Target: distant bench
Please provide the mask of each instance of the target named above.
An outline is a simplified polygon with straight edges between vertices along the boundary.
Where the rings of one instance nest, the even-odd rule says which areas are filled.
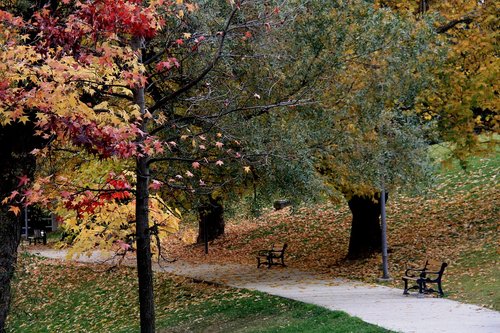
[[[273,244],[271,249],[263,250],[258,251],[257,256],[257,269],[263,264],[267,264],[269,269],[273,265],[280,265],[284,267],[286,266],[284,262],[284,257],[285,251],[288,245],[286,243],[282,244]]]
[[[414,289],[418,289],[419,295],[429,294],[435,292],[440,296],[444,296],[442,288],[442,277],[446,267],[449,265],[445,262],[441,263],[439,270],[439,263],[432,262],[431,264],[428,259],[422,268],[417,269],[415,268],[410,268],[405,271],[405,275],[401,278],[404,282],[404,290],[403,294],[408,295],[410,290]],[[431,284],[437,284],[437,290],[428,287]],[[408,287],[409,282],[414,284],[410,287]]]
[[[45,245],[47,244],[47,239],[46,232],[42,230],[38,229],[35,229],[34,232],[33,236],[28,236],[27,239],[29,243],[30,246],[32,242],[36,245],[37,243],[37,241],[39,241]]]

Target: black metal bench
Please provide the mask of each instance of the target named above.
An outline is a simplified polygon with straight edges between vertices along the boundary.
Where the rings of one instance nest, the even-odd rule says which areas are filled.
[[[285,251],[288,245],[286,243],[282,244],[273,244],[272,248],[268,250],[262,250],[258,251],[256,258],[257,258],[257,269],[263,264],[267,264],[269,268],[274,265],[280,265],[286,268],[286,264],[284,262],[284,257]]]
[[[423,268],[418,269],[412,268],[407,269],[404,276],[401,278],[404,282],[404,289],[403,294],[408,295],[410,290],[414,289],[418,289],[419,295],[429,294],[435,292],[440,296],[444,296],[442,288],[442,278],[445,268],[449,265],[443,261],[438,271],[436,268],[428,266],[434,266],[434,263],[430,263],[427,259]],[[430,284],[437,284],[437,291],[429,287]],[[415,285],[408,287],[409,282],[411,282]]]
[[[37,243],[37,241],[39,241],[45,245],[47,244],[47,239],[46,232],[43,230],[35,229],[34,232],[33,236],[30,236],[27,238],[30,246],[32,242],[36,245]]]

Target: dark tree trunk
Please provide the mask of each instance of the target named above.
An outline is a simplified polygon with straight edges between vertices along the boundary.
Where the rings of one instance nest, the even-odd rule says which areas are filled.
[[[151,232],[149,226],[149,210],[148,206],[149,198],[149,192],[148,188],[149,182],[149,170],[147,166],[147,159],[143,158],[139,158],[137,162],[137,176],[136,199],[136,230],[137,252],[137,265],[139,289],[140,317],[141,333],[155,333],[155,320],[153,284],[152,259],[150,243],[151,241]]]
[[[350,259],[356,259],[365,258],[373,254],[381,251],[381,228],[379,216],[381,212],[380,207],[380,202],[376,202],[369,196],[357,196],[355,195],[348,200],[348,204],[353,216],[352,221],[349,248],[347,258]],[[380,193],[377,193],[375,197],[377,201],[380,199]],[[386,193],[386,201],[388,197]]]
[[[11,194],[12,191],[16,189],[19,181],[17,177],[25,175],[31,178],[33,175],[35,167],[35,159],[29,152],[40,145],[40,140],[33,137],[33,129],[32,125],[12,124],[14,125],[0,126],[0,200]],[[0,333],[5,332],[5,323],[9,309],[11,296],[10,292],[11,288],[10,285],[15,269],[17,258],[17,249],[20,241],[21,229],[20,215],[16,217],[13,213],[8,211],[8,206],[4,205],[0,205]]]
[[[136,220],[137,264],[139,291],[140,321],[141,333],[155,333],[155,328],[154,290],[153,281],[151,244],[151,230],[149,226],[149,182],[150,172],[148,164],[149,158],[144,152],[141,156],[137,157],[136,170],[137,181],[136,190]],[[145,104],[145,91],[144,87],[137,86],[133,91],[134,95],[134,102],[139,106],[141,115],[145,115],[146,111]],[[143,39],[140,37],[132,37],[131,44],[133,50],[137,51],[138,61],[142,63],[141,51],[143,44]],[[141,129],[145,134],[147,131],[147,118],[144,117],[141,124]],[[144,137],[138,136],[136,141],[140,145],[144,143]]]
[[[223,203],[222,198],[213,199],[211,196],[208,203],[204,204],[198,208],[199,214],[199,234],[197,240],[198,243],[203,243],[205,240],[205,227],[206,230],[208,241],[211,241],[224,234],[225,223],[223,216]]]
[[[11,294],[10,283],[14,273],[17,259],[17,249],[20,241],[21,225],[19,218],[14,217],[12,213],[7,211],[6,207],[1,207],[0,214],[0,333],[5,332],[5,324],[10,304]]]

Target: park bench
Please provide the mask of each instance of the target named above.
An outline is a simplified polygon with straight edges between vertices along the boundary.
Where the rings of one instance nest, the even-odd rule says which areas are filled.
[[[288,206],[291,206],[291,202],[289,200],[283,199],[282,200],[278,200],[273,203],[273,208],[274,206],[275,210],[280,210]]]
[[[29,245],[31,245],[32,241],[36,246],[37,242],[38,241],[39,241],[45,245],[46,245],[47,241],[46,233],[44,230],[36,229],[35,228],[33,236],[29,236],[28,239]]]
[[[282,244],[273,244],[272,249],[262,250],[258,251],[257,256],[257,269],[263,264],[267,264],[269,269],[273,265],[280,265],[284,267],[286,266],[284,262],[284,256],[287,246],[286,242]]]
[[[410,293],[407,291],[414,289],[418,289],[419,295],[429,294],[435,292],[440,296],[444,295],[441,282],[444,271],[448,264],[443,262],[439,268],[439,263],[430,262],[427,260],[422,268],[417,269],[415,268],[408,268],[405,272],[405,274],[402,278],[404,282],[404,290],[403,294],[407,295]],[[428,286],[432,284],[437,284],[437,291]],[[407,286],[410,282],[414,284],[410,287]]]

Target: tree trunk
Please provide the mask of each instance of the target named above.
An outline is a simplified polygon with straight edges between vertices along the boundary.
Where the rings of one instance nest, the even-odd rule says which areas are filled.
[[[380,207],[380,203],[373,200],[372,197],[358,196],[355,195],[348,200],[348,204],[353,216],[352,221],[349,248],[347,258],[350,259],[355,259],[366,258],[373,254],[381,251],[381,231],[382,233],[379,216],[381,212]],[[375,200],[380,200],[380,193],[375,194]],[[388,197],[386,193],[386,201]]]
[[[0,214],[0,333],[5,332],[5,324],[10,304],[11,295],[10,290],[10,283],[14,273],[17,259],[17,249],[20,241],[21,229],[21,224],[19,218],[15,217],[11,212],[7,212],[6,207],[1,207]]]
[[[33,156],[28,153],[41,144],[41,140],[33,136],[34,130],[32,124],[28,125],[17,123],[5,126],[0,126],[0,200],[10,195],[17,187],[19,181],[17,177],[25,175],[32,179],[36,163]],[[0,333],[5,332],[5,324],[10,304],[10,283],[14,272],[17,259],[17,249],[20,241],[21,229],[21,225],[20,216],[16,217],[13,213],[8,211],[8,206],[0,204]]]
[[[222,198],[218,198],[214,199],[211,196],[208,203],[204,204],[198,208],[199,216],[199,234],[197,240],[198,243],[203,243],[205,240],[205,230],[209,242],[224,234],[225,223],[223,216],[223,202]]]
[[[136,211],[136,230],[137,252],[137,265],[139,289],[140,317],[141,333],[155,333],[155,320],[153,282],[152,259],[150,243],[149,212],[149,192],[148,188],[149,184],[149,171],[146,158],[138,158],[137,163]]]
[[[139,291],[140,319],[141,333],[155,333],[155,320],[154,297],[151,246],[151,231],[149,227],[149,182],[150,172],[148,164],[149,156],[141,151],[142,155],[137,157],[136,168],[137,183],[136,188],[136,220],[137,264]],[[145,133],[147,132],[147,118],[143,116],[146,114],[145,101],[145,88],[138,85],[133,91],[134,95],[134,102],[140,107],[140,112],[143,117],[140,129]],[[138,61],[142,63],[141,51],[143,42],[143,38],[139,37],[133,37],[131,43],[132,49],[138,53]],[[136,142],[140,145],[144,143],[144,136],[138,135]]]

